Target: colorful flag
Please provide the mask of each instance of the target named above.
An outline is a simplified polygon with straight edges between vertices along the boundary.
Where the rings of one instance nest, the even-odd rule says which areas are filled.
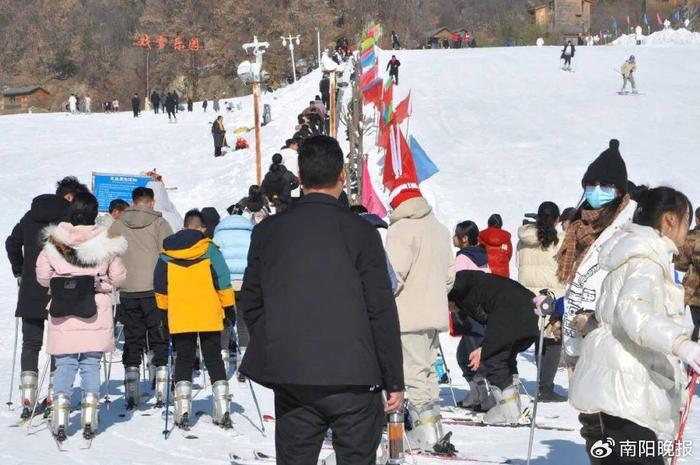
[[[409,136],[409,144],[413,159],[418,181],[421,183],[433,176],[435,174],[439,172],[438,168],[422,148],[413,136]]]
[[[362,57],[360,61],[362,68],[366,68],[371,66],[376,63],[376,58],[373,48],[371,52],[371,53],[367,55],[363,60]]]
[[[363,98],[363,102],[366,106],[371,103],[378,107],[381,105],[382,93],[383,88],[382,83],[383,82],[381,78],[378,78],[373,81],[362,89]]]
[[[370,176],[368,166],[368,161],[366,157],[363,159],[362,174],[362,203],[369,212],[377,215],[383,218],[387,216],[387,211],[373,187]]]
[[[630,18],[629,14],[626,18],[626,21],[629,28],[630,25]]]
[[[646,13],[645,12],[643,19],[644,24],[647,26],[649,25],[648,17]]]
[[[367,38],[378,37],[380,34],[380,29],[378,25],[374,24],[368,29],[364,37],[365,39]]]
[[[663,26],[663,21],[660,15],[660,13],[657,13],[657,21],[659,25],[659,26]]]
[[[365,50],[360,53],[360,60],[362,60],[374,53],[374,47],[371,47]]]
[[[393,101],[393,78],[390,77],[385,83],[382,95],[382,115],[384,124],[388,124],[391,121],[394,110]]]
[[[378,77],[378,65],[375,61],[375,66],[365,71],[361,74],[359,86],[362,89],[368,85]]]
[[[617,20],[613,18],[613,21],[612,26],[613,30],[617,30],[618,28],[618,24]]]
[[[404,120],[410,116],[412,111],[411,102],[411,95],[409,91],[408,96],[398,104],[394,110],[393,119],[397,124],[401,124]]]
[[[389,127],[389,146],[386,153],[383,177],[383,183],[391,193],[396,192],[403,188],[409,187],[418,189],[418,180],[412,154],[409,146],[398,125],[392,124],[387,127]]]
[[[677,10],[674,15],[674,17],[676,20],[677,21],[681,21],[681,15],[680,10]]]
[[[360,49],[362,51],[364,51],[369,48],[376,44],[376,37],[369,37],[367,38],[361,42]]]

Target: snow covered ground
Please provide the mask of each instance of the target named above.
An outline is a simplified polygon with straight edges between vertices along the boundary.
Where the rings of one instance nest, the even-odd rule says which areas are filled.
[[[560,71],[558,47],[412,51],[398,52],[402,64],[400,95],[412,90],[414,112],[409,129],[442,171],[421,187],[442,221],[451,228],[460,220],[472,219],[482,226],[490,214],[499,211],[513,233],[526,213],[535,211],[542,200],[553,200],[563,207],[576,205],[581,195],[580,179],[591,160],[607,147],[609,138],[619,138],[631,179],[637,183],[669,184],[685,191],[696,203],[700,203],[699,125],[700,91],[700,50],[696,47],[619,47],[579,47],[574,62],[575,73]],[[221,211],[244,195],[254,178],[253,150],[233,152],[214,160],[210,129],[213,113],[194,112],[180,114],[179,124],[168,124],[165,116],[145,113],[137,120],[129,114],[77,116],[58,114],[4,116],[0,118],[1,201],[0,220],[7,235],[36,195],[53,190],[54,181],[72,173],[88,183],[92,172],[136,173],[157,167],[168,186],[177,186],[171,197],[182,213],[190,208],[213,205]],[[203,464],[226,464],[229,450],[248,455],[254,447],[273,451],[274,423],[266,423],[267,435],[259,432],[257,415],[247,386],[233,382],[235,421],[240,436],[235,438],[200,420],[191,431],[200,438],[188,441],[176,432],[166,442],[162,437],[163,422],[158,414],[146,409],[123,419],[122,369],[115,363],[110,391],[114,401],[110,410],[102,409],[101,432],[90,451],[78,450],[78,441],[69,441],[70,452],[58,452],[44,424],[27,435],[24,429],[10,428],[19,414],[0,409],[0,425],[6,428],[0,438],[0,459],[3,464],[169,464],[196,461]],[[297,115],[318,91],[318,73],[263,99],[272,106],[273,121],[263,129],[264,164],[292,133]],[[526,461],[528,429],[480,428],[453,426],[456,447],[464,454],[506,456],[519,465]],[[16,285],[4,256],[0,268],[0,353],[0,395],[6,396],[11,365]],[[586,464],[586,458],[579,432],[537,431],[533,464]],[[617,96],[621,80],[616,71],[630,52],[638,56],[637,80],[642,96]],[[576,428],[576,412],[566,404],[542,406],[541,414],[556,424]],[[250,97],[241,99],[245,110],[223,116],[230,135],[236,127],[251,126]],[[444,336],[442,340],[455,378],[455,394],[459,400],[466,390],[453,355],[457,340]],[[521,375],[531,392],[535,373],[531,351],[521,357]],[[271,392],[256,388],[263,414],[274,415]],[[700,415],[692,415],[687,438],[700,440]],[[204,392],[194,402],[195,410],[210,410]],[[560,370],[556,380],[562,392],[567,388],[566,373]],[[442,388],[444,406],[453,402],[448,388]],[[418,464],[437,463],[431,459],[417,458]],[[79,421],[76,415],[70,433],[76,433]],[[377,156],[372,156],[372,171],[377,173]]]
[[[642,35],[641,39],[642,45],[670,45],[670,46],[687,44],[700,45],[700,33],[683,28],[676,29],[668,28],[653,33],[649,35]],[[611,43],[614,45],[636,46],[636,34],[624,34]]]

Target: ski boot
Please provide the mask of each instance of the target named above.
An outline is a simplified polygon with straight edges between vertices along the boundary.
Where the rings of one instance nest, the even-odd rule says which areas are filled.
[[[81,425],[83,429],[83,435],[84,439],[89,440],[93,439],[96,433],[98,427],[99,399],[99,394],[94,392],[83,392],[81,402]]]
[[[49,378],[49,383],[47,396],[45,400],[46,405],[44,411],[43,416],[46,420],[51,415],[51,411],[53,406],[54,388],[54,373],[52,372]]]
[[[230,353],[228,349],[222,349],[221,352],[222,359],[224,364],[225,372],[228,380],[230,365]]]
[[[487,412],[495,403],[490,393],[489,385],[486,379],[480,375],[476,375],[473,379],[468,381],[470,388],[469,394],[458,405],[463,408],[477,412]]]
[[[23,371],[20,376],[20,395],[23,408],[21,414],[21,419],[25,420],[31,417],[37,399],[38,381],[38,376],[37,372],[31,371]]]
[[[409,428],[407,428],[406,435],[411,448],[415,450],[432,453],[434,445],[442,438],[442,428],[439,408],[436,410],[433,405],[429,405],[417,408],[410,404],[408,407]]]
[[[125,398],[127,405],[127,409],[131,410],[138,407],[140,403],[141,397],[140,375],[140,371],[139,367],[127,367],[125,371],[125,377],[124,381],[125,385]]]
[[[66,433],[69,421],[71,405],[70,396],[64,393],[61,393],[56,396],[54,401],[53,410],[50,421],[50,428],[52,433],[58,442],[63,442],[68,438]]]
[[[233,426],[230,414],[230,405],[229,386],[227,380],[221,380],[214,383],[212,387],[212,415],[213,423],[224,429],[231,429]]]
[[[565,402],[568,400],[567,396],[558,394],[554,390],[554,385],[544,386],[540,387],[538,394],[538,401],[544,403],[552,403]]]
[[[160,366],[155,369],[155,386],[156,408],[162,408],[164,404],[167,397],[167,390],[169,386],[168,379],[168,368],[165,366]]]
[[[146,353],[146,365],[148,373],[148,379],[152,389],[155,390],[156,388],[156,377],[157,367],[153,363],[154,351],[149,349]]]
[[[522,409],[520,397],[517,386],[512,385],[503,390],[495,386],[491,387],[492,394],[496,405],[489,410],[484,417],[483,422],[490,425],[518,425]]]
[[[174,406],[175,405],[174,421],[175,425],[182,429],[187,430],[189,429],[189,417],[191,412],[192,396],[192,383],[189,381],[180,381],[175,384]]]

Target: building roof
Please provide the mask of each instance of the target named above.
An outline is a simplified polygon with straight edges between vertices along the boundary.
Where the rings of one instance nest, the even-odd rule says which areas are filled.
[[[21,95],[32,94],[38,90],[42,90],[47,93],[49,92],[39,86],[26,86],[22,87],[8,88],[3,91],[3,95],[8,97]]]
[[[436,35],[444,30],[446,30],[451,33],[452,31],[448,30],[450,29],[446,27],[441,27],[439,28],[438,28],[428,32],[428,36],[431,37]]]

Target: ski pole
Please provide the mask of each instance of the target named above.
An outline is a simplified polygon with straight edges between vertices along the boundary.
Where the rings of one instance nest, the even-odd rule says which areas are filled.
[[[16,367],[16,359],[18,343],[18,334],[20,317],[16,317],[14,339],[13,360],[10,381],[9,393],[7,405],[9,410],[14,410],[12,401],[14,386],[14,379]]]
[[[166,393],[165,414],[165,426],[163,431],[164,439],[167,440],[170,432],[168,427],[169,417],[169,408],[170,402],[171,384],[172,380],[171,379],[172,353],[172,340],[173,339],[169,338],[168,347],[168,364],[167,368],[168,374],[167,373],[168,384]]]
[[[691,377],[688,395],[688,399],[685,407],[681,415],[681,422],[674,446],[674,452],[672,461],[672,465],[676,465],[678,461],[680,447],[690,411],[691,404],[696,390],[698,374],[694,372]]]
[[[448,379],[449,387],[452,398],[453,399],[454,407],[458,406],[454,392],[450,369],[447,365],[446,360],[439,338],[439,333],[438,335],[438,346],[440,357],[442,358],[445,369]]]
[[[260,407],[254,389],[251,379],[246,377],[257,412],[260,421],[262,434],[265,434],[265,429],[264,422]],[[240,344],[236,343],[236,348],[238,356],[242,358],[242,353],[240,348]],[[240,367],[240,363],[238,361],[239,365]]]
[[[536,419],[538,403],[540,381],[542,366],[542,357],[544,342],[544,332],[545,328],[544,321],[544,317],[541,317],[539,323],[540,328],[538,352],[537,357],[537,374],[535,394],[533,404],[532,418],[531,423],[527,459],[526,465],[530,465],[534,436],[536,425]]]
[[[31,414],[27,423],[27,435],[29,434],[32,426],[32,421],[35,415],[38,402],[39,395],[38,395],[43,387],[46,376],[48,372],[51,361],[51,356],[49,355],[42,371],[37,390],[37,394]]]

